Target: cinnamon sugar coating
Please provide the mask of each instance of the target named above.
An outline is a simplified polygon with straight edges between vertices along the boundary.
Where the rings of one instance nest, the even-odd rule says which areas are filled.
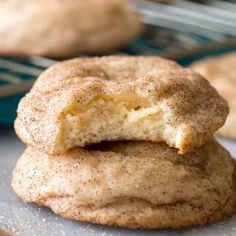
[[[33,202],[50,208],[56,213],[67,218],[95,223],[133,228],[178,228],[207,223],[225,218],[235,212],[235,169],[233,165],[233,160],[227,151],[213,140],[195,151],[183,156],[178,155],[175,149],[169,148],[166,144],[146,142],[126,142],[111,142],[99,144],[85,149],[80,148],[74,149],[64,154],[52,156],[32,148],[28,147],[19,160],[13,173],[12,186],[16,193],[26,202]]]
[[[202,145],[224,124],[228,111],[227,103],[205,79],[191,70],[183,68],[172,61],[156,57],[107,56],[109,57],[82,58],[70,60],[56,64],[43,73],[38,79],[30,92],[23,98],[19,104],[15,126],[16,132],[23,142],[38,149],[42,149],[51,154],[63,153],[72,148],[102,141],[123,140],[140,140],[158,142],[165,141],[169,146],[177,148],[180,154],[189,152]]]

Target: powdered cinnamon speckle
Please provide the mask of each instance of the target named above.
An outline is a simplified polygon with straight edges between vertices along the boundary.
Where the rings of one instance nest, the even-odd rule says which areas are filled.
[[[102,141],[119,140],[141,140],[158,142],[164,141],[170,146],[179,149],[180,155],[189,152],[205,143],[213,134],[219,128],[224,124],[228,111],[227,103],[221,98],[213,87],[203,78],[189,69],[185,69],[171,61],[157,57],[145,57],[112,56],[108,57],[83,58],[66,61],[56,64],[46,71],[39,77],[31,91],[21,101],[18,108],[18,114],[15,125],[17,134],[25,143],[52,154],[62,153],[76,146],[81,146]]]

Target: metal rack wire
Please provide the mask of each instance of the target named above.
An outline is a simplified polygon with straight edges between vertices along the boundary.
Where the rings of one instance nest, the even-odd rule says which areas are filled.
[[[167,5],[160,3],[143,0],[132,0],[132,3],[136,6],[137,12],[143,16],[143,21],[148,27],[149,31],[141,38],[141,42],[135,49],[136,44],[132,45],[135,53],[150,54],[157,53],[163,56],[173,57],[181,52],[188,53],[193,49],[204,47],[207,48],[208,46],[213,44],[218,47],[223,46],[229,41],[230,44],[235,43],[236,45],[236,2],[214,0],[204,1],[204,4],[202,3],[183,0],[169,0]],[[141,44],[143,47],[139,48]]]
[[[200,3],[183,0],[172,0],[167,4],[156,3],[143,0],[132,0],[133,4],[136,5],[137,10],[144,16],[143,18],[145,23],[150,25],[172,29],[177,30],[182,32],[194,34],[202,36],[210,40],[221,41],[225,39],[230,36],[236,36],[236,26],[235,22],[236,18],[236,4],[230,3],[230,2],[214,0],[210,1],[205,1],[209,4],[200,4]]]
[[[27,91],[31,88],[34,81],[37,76],[44,70],[56,62],[55,60],[39,57],[34,57],[26,59],[22,59],[9,57],[2,57],[0,60],[0,98],[20,93]]]
[[[203,1],[169,0],[167,4],[144,0],[130,0],[136,8],[136,10],[142,17],[142,19],[146,26],[146,30],[143,35],[125,48],[118,51],[109,52],[112,54],[132,54],[136,55],[143,54],[152,54],[159,55],[177,60],[181,63],[185,64],[207,52],[224,49],[224,51],[236,49],[236,1],[227,1],[213,0]],[[0,100],[0,107],[7,106],[11,103],[4,105],[5,98],[9,100],[9,96],[18,94],[22,94],[29,90],[33,83],[35,78],[44,70],[57,61],[51,59],[39,57],[33,57],[28,59],[8,57],[0,57],[0,98],[4,98]],[[19,100],[19,95],[15,98]],[[2,122],[0,115],[0,123]]]

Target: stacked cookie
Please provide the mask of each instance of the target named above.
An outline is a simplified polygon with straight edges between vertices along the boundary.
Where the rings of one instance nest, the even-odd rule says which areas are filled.
[[[183,68],[171,61],[157,57],[132,57],[111,56],[103,57],[74,59],[56,64],[43,73],[38,79],[32,89],[20,102],[15,127],[17,134],[28,147],[19,160],[13,173],[12,185],[16,193],[26,202],[32,202],[49,207],[56,213],[67,218],[89,222],[133,228],[176,228],[212,222],[233,214],[235,210],[235,196],[234,165],[233,160],[227,151],[211,138],[214,132],[224,124],[228,111],[227,103],[205,79],[191,70]]]

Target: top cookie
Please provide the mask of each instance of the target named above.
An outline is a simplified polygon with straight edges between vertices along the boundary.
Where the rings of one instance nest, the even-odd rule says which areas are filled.
[[[133,12],[127,0],[36,0],[32,1],[22,0],[5,0],[0,2],[0,37],[1,41],[0,54],[5,54],[25,56],[35,55],[53,57],[69,57],[74,55],[101,52],[115,49],[127,43],[139,35],[142,29],[142,25],[137,14]]]
[[[236,121],[236,53],[232,53],[221,56],[207,59],[197,62],[192,65],[192,68],[207,78],[210,82],[224,98],[229,102],[230,112],[225,124],[218,132],[220,135],[232,138],[236,138],[236,125],[235,127]]]
[[[75,59],[56,64],[43,73],[38,79],[30,92],[19,102],[18,115],[14,125],[18,135],[25,143],[52,154],[62,153],[76,146],[81,146],[106,140],[145,140],[158,142],[164,141],[170,146],[179,149],[179,154],[184,154],[205,143],[214,132],[224,124],[228,111],[227,103],[205,79],[191,70],[183,68],[174,62],[157,57],[108,56],[104,57]]]

